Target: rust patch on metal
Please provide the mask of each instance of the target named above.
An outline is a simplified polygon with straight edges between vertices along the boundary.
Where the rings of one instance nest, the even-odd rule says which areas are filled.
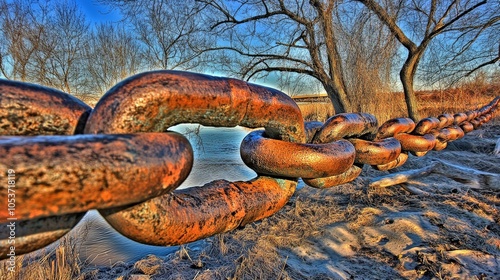
[[[439,129],[453,125],[454,121],[454,119],[453,115],[449,114],[442,114],[438,116],[439,124]]]
[[[362,168],[361,168],[353,164],[347,171],[341,174],[327,177],[310,179],[306,178],[303,178],[303,181],[308,185],[312,187],[321,189],[325,188],[329,188],[347,183],[352,181],[358,177],[362,173]]]
[[[37,85],[7,80],[0,80],[0,135],[66,135],[82,133],[87,118],[91,110],[89,106],[75,97],[57,90]]]
[[[438,151],[445,149],[447,146],[447,142],[443,142],[438,139],[437,141],[436,139],[436,143],[434,148],[433,149],[433,150]]]
[[[157,196],[174,189],[186,178],[191,169],[193,158],[192,149],[187,139],[177,132],[161,133],[110,135],[48,136],[18,137],[0,137],[0,170],[14,169],[18,175],[16,179],[16,203],[25,206],[16,208],[16,216],[18,220],[80,212],[96,208],[103,208],[139,202]],[[7,201],[7,185],[1,185],[0,201]],[[0,221],[4,221],[9,217],[7,207],[0,209]]]
[[[422,136],[402,133],[394,136],[400,142],[403,151],[409,151],[413,153],[417,152],[417,153],[430,151],[434,148],[436,140],[435,136],[431,134],[426,134]]]
[[[469,120],[468,119],[468,116],[464,113],[456,113],[458,114],[454,114],[454,125],[459,125],[465,121]]]
[[[312,143],[326,143],[335,141],[344,138],[356,137],[357,138],[373,139],[377,130],[377,120],[373,115],[365,113],[344,113],[333,116],[327,120],[321,129],[317,132],[312,141]]]
[[[429,117],[421,120],[417,123],[412,133],[418,135],[423,135],[429,133],[430,131],[439,127],[441,123],[439,119],[433,117]]]
[[[218,233],[226,232],[272,215],[284,206],[295,191],[296,181],[261,176],[253,180],[246,182],[231,182],[220,180],[209,183],[201,187],[194,187],[187,189],[179,190],[127,208],[100,210],[101,213],[112,226],[118,231],[129,238],[138,242],[155,245],[179,245],[205,238]]]
[[[408,118],[396,118],[394,119],[390,119],[380,126],[376,135],[375,140],[388,138],[389,137],[393,137],[400,133],[409,133],[413,131],[416,125],[412,119]]]
[[[243,140],[240,147],[240,154],[245,164],[254,170],[259,174],[296,178],[300,177],[307,178],[325,177],[340,174],[348,170],[354,161],[355,155],[355,151],[353,146],[348,140],[341,140],[330,143],[320,144],[303,144],[287,142],[273,139],[265,137],[263,130],[250,132]]]
[[[402,166],[407,161],[408,157],[408,156],[407,152],[401,152],[396,160],[393,161],[386,164],[376,165],[372,166],[374,169],[382,171],[385,171]]]
[[[490,113],[493,109],[497,107],[500,101],[500,96],[499,96],[495,98],[494,98],[490,103],[484,106],[478,110],[479,114],[482,115],[488,113]]]
[[[323,123],[318,121],[311,121],[309,122],[305,122],[306,139],[306,143],[310,143],[312,142],[315,135],[322,127],[323,125]]]
[[[464,133],[468,133],[474,130],[474,126],[469,122],[465,122],[461,124],[460,127],[464,132]]]
[[[441,129],[437,134],[438,135],[435,135],[439,141],[444,142],[450,142],[458,139],[464,137],[465,133],[464,132],[461,128],[457,126],[452,126],[454,127],[449,127]]]
[[[354,145],[356,152],[355,163],[361,164],[378,165],[386,164],[395,160],[396,160],[401,152],[401,145],[398,140],[392,137],[376,141],[371,141],[359,139],[348,139]]]
[[[187,72],[163,70],[143,73],[131,77],[123,81],[108,91],[96,105],[88,120],[85,131],[92,134],[105,133],[161,132],[176,124],[185,123],[197,123],[209,126],[223,126],[230,127],[238,125],[252,128],[265,127],[266,131],[271,137],[287,141],[305,143],[305,131],[302,116],[300,110],[294,101],[287,95],[276,90],[243,82],[235,79],[222,78]]]
[[[480,127],[481,125],[481,121],[477,118],[475,119],[473,119],[469,122],[473,125],[473,129],[476,129]]]
[[[479,116],[479,112],[475,110],[470,110],[472,111],[466,111],[465,114],[466,114],[468,118],[467,117],[467,121],[470,121],[475,118]]]

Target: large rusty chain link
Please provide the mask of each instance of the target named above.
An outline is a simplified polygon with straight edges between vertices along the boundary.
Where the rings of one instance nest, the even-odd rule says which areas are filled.
[[[408,152],[420,157],[431,150],[443,150],[446,145],[490,120],[499,102],[499,96],[482,108],[452,115],[448,114],[423,119],[416,124],[409,118],[391,119],[379,127],[376,117],[365,113],[336,114],[325,122],[304,122],[297,104],[283,92],[233,79],[176,71],[152,71],[132,76],[113,87],[102,97],[93,109],[76,98],[60,91],[25,83],[0,80],[0,136],[0,170],[15,170],[16,178],[15,194],[16,206],[15,213],[2,206],[0,210],[0,257],[5,258],[10,246],[6,224],[14,218],[17,223],[15,245],[17,254],[27,253],[43,247],[60,238],[75,226],[88,210],[95,209],[120,233],[138,242],[156,245],[174,245],[187,243],[231,230],[274,214],[285,205],[295,191],[299,178],[312,187],[327,188],[354,180],[361,172],[364,164],[380,170],[386,170],[403,165],[408,158]],[[209,126],[264,128],[250,132],[242,141],[240,149],[243,162],[259,175],[250,181],[231,182],[218,180],[199,187],[176,190],[189,174],[193,164],[193,151],[188,140],[180,134],[167,130],[172,126],[183,123],[196,123]],[[3,206],[9,197],[3,182],[0,197]]]

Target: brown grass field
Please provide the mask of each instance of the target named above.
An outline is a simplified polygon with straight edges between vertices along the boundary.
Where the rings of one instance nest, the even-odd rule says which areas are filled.
[[[58,246],[16,258],[16,274],[7,274],[5,261],[0,263],[0,279],[243,279],[500,279],[500,187],[497,182],[472,185],[467,178],[457,178],[440,174],[432,174],[401,185],[385,188],[370,188],[367,183],[373,178],[391,172],[380,172],[365,165],[362,175],[353,182],[329,189],[321,190],[305,186],[297,191],[287,205],[273,216],[231,232],[208,238],[195,247],[184,245],[174,254],[163,256],[151,255],[134,263],[117,263],[108,267],[90,266],[78,257],[79,238],[86,232],[72,232],[62,238]],[[496,118],[488,124],[456,141],[443,151],[430,153],[423,157],[411,157],[406,164],[392,172],[424,167],[436,160],[500,175],[500,157],[492,153],[496,142],[500,137],[500,118],[497,110]],[[442,113],[456,113],[483,106],[500,94],[500,84],[465,87],[446,91],[420,92],[418,98],[423,116],[436,116]],[[376,115],[380,123],[390,118],[406,116],[402,93],[398,93],[366,106],[367,112]],[[321,119],[333,115],[333,110],[326,104],[300,105],[306,120]]]
[[[500,94],[500,83],[496,84],[479,84],[471,83],[458,88],[440,91],[421,91],[416,94],[421,114],[424,117],[437,116],[443,113],[456,113],[478,108],[486,104]],[[404,102],[404,96],[402,92],[395,93],[379,94],[376,98],[356,101],[360,104],[360,112],[369,113],[376,116],[380,124],[392,118],[403,117],[407,116],[406,105]],[[331,103],[321,102],[323,103],[299,103],[304,119],[308,121],[318,120],[323,121],[335,114]]]

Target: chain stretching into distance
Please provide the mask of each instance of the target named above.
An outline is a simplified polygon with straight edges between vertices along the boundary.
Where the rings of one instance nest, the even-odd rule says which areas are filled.
[[[452,115],[448,114],[422,119],[416,124],[409,118],[391,119],[379,127],[376,117],[365,113],[348,113],[335,115],[325,122],[304,122],[297,104],[287,95],[277,90],[248,83],[239,80],[178,71],[155,71],[138,74],[122,81],[107,92],[93,109],[78,99],[63,92],[31,84],[0,80],[0,136],[0,168],[3,172],[12,168],[16,174],[15,198],[17,207],[13,213],[6,207],[0,208],[0,259],[6,258],[9,249],[7,224],[12,218],[16,219],[16,254],[20,255],[43,247],[60,238],[74,227],[88,210],[95,209],[120,233],[139,242],[156,245],[176,245],[190,242],[228,231],[272,215],[282,208],[294,193],[299,178],[312,187],[327,188],[351,181],[358,177],[365,163],[380,171],[402,166],[408,158],[408,152],[420,157],[431,150],[443,150],[446,145],[490,120],[499,102],[499,96],[482,108]],[[193,164],[193,151],[189,142],[184,136],[167,130],[172,126],[181,123],[196,123],[209,126],[263,128],[249,133],[241,143],[240,151],[243,162],[259,175],[250,181],[229,182],[225,180],[217,180],[200,187],[176,190],[189,174]],[[3,183],[0,201],[7,201],[7,187]]]

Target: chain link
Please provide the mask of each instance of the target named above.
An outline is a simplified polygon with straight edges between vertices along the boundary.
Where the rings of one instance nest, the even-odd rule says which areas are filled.
[[[0,170],[14,169],[18,175],[16,186],[16,203],[23,206],[15,210],[19,228],[16,232],[16,254],[23,254],[43,247],[60,238],[75,226],[88,210],[95,209],[120,233],[139,242],[156,245],[170,245],[183,244],[231,230],[274,214],[286,204],[295,191],[299,177],[311,187],[326,188],[352,181],[360,175],[364,164],[379,170],[388,170],[403,165],[408,158],[408,152],[420,157],[431,150],[443,150],[446,145],[490,120],[499,102],[499,96],[482,108],[452,115],[448,114],[422,119],[416,124],[409,118],[392,119],[379,126],[375,116],[364,113],[337,114],[325,122],[304,122],[297,104],[283,92],[237,80],[177,71],[153,71],[132,76],[113,87],[99,101],[94,109],[66,93],[35,85],[11,81],[0,81],[0,136],[0,158]],[[175,190],[190,173],[193,162],[193,152],[190,144],[182,135],[168,131],[169,127],[182,123],[196,123],[209,126],[264,128],[250,132],[242,141],[240,151],[243,162],[259,175],[250,181],[232,182],[217,180],[200,187]],[[0,248],[1,258],[5,258],[9,247],[5,226],[11,214],[5,209],[0,209]],[[0,201],[7,201],[7,191],[3,186]]]

